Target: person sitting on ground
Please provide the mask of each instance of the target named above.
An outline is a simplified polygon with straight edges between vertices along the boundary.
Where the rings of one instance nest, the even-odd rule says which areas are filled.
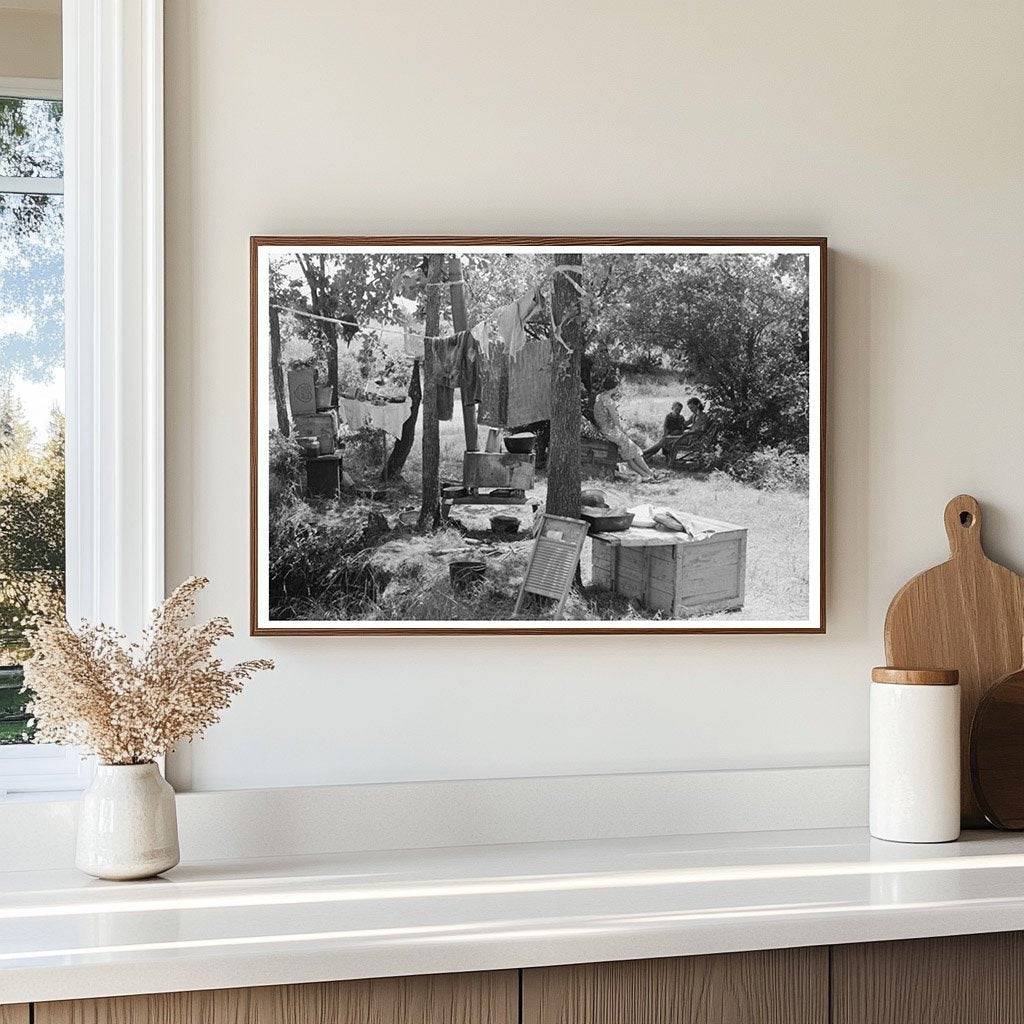
[[[694,439],[699,438],[707,429],[710,424],[710,419],[703,403],[699,398],[693,397],[688,400],[687,405],[691,413],[691,418],[687,421],[686,430],[690,437]]]
[[[687,429],[687,422],[682,413],[682,402],[676,401],[672,403],[670,412],[665,417],[662,436],[654,445],[643,451],[644,460],[649,460],[660,451],[667,457],[671,458],[671,450],[674,445]]]
[[[691,414],[686,431],[666,453],[673,468],[695,468],[706,464],[713,453],[707,449],[714,444],[716,436],[714,423],[701,400],[695,397],[690,399],[687,404]]]
[[[594,404],[594,420],[603,437],[617,445],[620,462],[624,462],[628,468],[639,475],[644,482],[651,482],[660,479],[647,465],[642,450],[627,434],[622,424],[618,406],[620,382],[616,374],[608,379],[605,390],[598,394]]]

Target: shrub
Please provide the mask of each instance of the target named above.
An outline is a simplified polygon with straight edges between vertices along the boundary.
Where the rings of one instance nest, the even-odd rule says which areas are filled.
[[[777,491],[782,490],[806,490],[809,486],[809,460],[807,455],[787,446],[761,448],[751,452],[726,456],[726,467],[734,478],[763,490]]]
[[[304,469],[302,451],[293,439],[285,437],[277,429],[271,429],[269,439],[269,494],[271,506],[275,506],[285,499],[294,495],[303,482]]]
[[[376,597],[376,585],[366,563],[374,545],[388,532],[387,519],[361,501],[341,509],[329,502],[317,508],[292,495],[271,509],[269,528],[269,579],[271,611],[275,618],[292,619],[309,618],[308,609],[311,602],[331,608],[335,618],[360,617],[351,610]]]

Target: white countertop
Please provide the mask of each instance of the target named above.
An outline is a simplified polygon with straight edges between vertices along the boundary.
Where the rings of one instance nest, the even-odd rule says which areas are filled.
[[[986,832],[967,833],[958,844],[908,846],[871,841],[862,829],[819,830],[487,846],[181,865],[161,878],[141,883],[105,883],[68,870],[0,873],[0,1003],[166,991],[507,968],[807,945],[1024,929],[1024,836]]]

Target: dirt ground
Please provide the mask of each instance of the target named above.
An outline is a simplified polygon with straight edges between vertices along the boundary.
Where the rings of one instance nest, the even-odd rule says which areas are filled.
[[[532,506],[456,506],[452,513],[462,527],[419,537],[411,530],[419,505],[421,429],[401,481],[391,488],[384,502],[372,503],[393,526],[384,543],[370,555],[369,562],[388,582],[375,605],[362,609],[358,617],[378,620],[423,619],[500,619],[509,617],[528,556],[533,515]],[[748,530],[746,600],[742,610],[714,615],[715,620],[804,620],[808,614],[809,578],[809,507],[807,490],[762,490],[719,472],[698,475],[674,473],[655,463],[666,474],[662,480],[647,485],[620,465],[615,481],[587,480],[583,486],[603,490],[609,505],[622,508],[648,503],[743,526]],[[693,393],[672,379],[644,378],[626,382],[620,407],[629,433],[643,446],[658,436],[663,418],[673,400],[685,401]],[[566,609],[566,618],[615,620],[652,618],[648,611],[591,588],[591,541],[585,543],[580,564],[584,590],[574,593]],[[454,594],[448,579],[448,561],[467,556],[482,558],[488,563],[487,586],[467,598]],[[460,481],[465,438],[458,402],[453,420],[441,424],[441,475]],[[489,520],[497,512],[518,515],[523,526],[514,542],[494,536]],[[316,619],[347,616],[330,603],[304,609],[298,617]],[[541,472],[527,498],[543,507],[548,482]]]

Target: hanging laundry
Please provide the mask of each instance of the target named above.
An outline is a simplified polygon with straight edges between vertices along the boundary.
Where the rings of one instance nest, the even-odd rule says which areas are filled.
[[[403,402],[390,402],[380,405],[369,405],[370,417],[370,423],[373,427],[384,431],[396,439],[401,436],[403,426],[410,414],[412,404],[410,399],[406,398]]]
[[[487,320],[478,323],[471,331],[472,336],[476,340],[479,355],[482,359],[487,360],[490,342],[490,327]]]
[[[343,397],[339,399],[339,413],[342,420],[352,431],[358,431],[367,425],[367,403],[359,399]]]
[[[434,368],[436,383],[438,419],[442,421],[449,421],[453,418],[454,404],[454,392],[458,382],[457,363],[458,335],[436,338],[433,342],[435,362]]]
[[[514,302],[503,307],[496,312],[497,329],[506,343],[510,357],[514,358],[525,345],[528,339],[525,329],[525,322],[534,311],[539,304],[539,288],[534,287],[531,291]]]
[[[550,404],[551,344],[547,337],[534,338],[525,331],[525,324],[541,302],[538,288],[534,287],[528,294],[498,310],[495,315],[498,337],[492,337],[486,355],[480,350],[478,371],[481,400],[478,415],[479,423],[492,427],[514,428],[550,419]]]
[[[473,402],[479,401],[478,348],[476,339],[471,331],[467,330],[454,335],[435,339],[434,343],[435,367],[437,390],[438,418],[443,421],[452,420],[454,411],[454,392],[457,387],[461,389],[464,403],[467,399]]]
[[[342,419],[351,430],[356,431],[365,428],[381,429],[396,438],[401,437],[402,427],[410,415],[412,404],[411,398],[406,397],[402,402],[387,402],[376,404],[364,399],[342,398],[339,403],[339,412]]]
[[[423,357],[425,340],[422,325],[418,329],[408,325],[403,328],[404,337],[403,340],[403,348],[405,355],[409,356],[415,359]]]

